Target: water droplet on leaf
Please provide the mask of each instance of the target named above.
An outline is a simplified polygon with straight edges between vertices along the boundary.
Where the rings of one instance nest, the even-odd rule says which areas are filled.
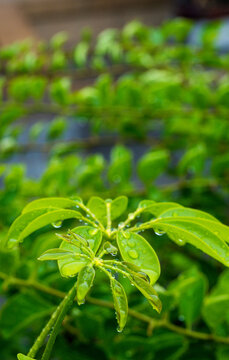
[[[57,222],[53,222],[52,225],[54,228],[60,228],[62,225],[62,221],[55,221]]]
[[[136,250],[131,249],[131,250],[128,251],[128,254],[131,258],[136,259],[137,259],[139,255],[138,254]]]

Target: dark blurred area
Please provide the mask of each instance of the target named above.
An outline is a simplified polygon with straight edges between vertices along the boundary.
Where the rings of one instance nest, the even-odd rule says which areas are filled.
[[[229,15],[229,0],[223,0],[143,0],[139,1],[133,0],[64,0],[0,0],[0,45],[4,45],[29,37],[47,40],[56,33],[63,30],[68,32],[70,36],[70,41],[74,43],[79,40],[80,30],[87,26],[91,27],[95,36],[104,29],[109,28],[121,28],[128,22],[134,19],[138,19],[147,25],[159,25],[163,22],[172,17],[181,16],[197,20],[221,18]]]
[[[178,0],[177,3],[176,15],[190,18],[194,19],[209,18],[223,17],[229,14],[229,1],[227,0],[191,0],[189,1],[185,0]]]

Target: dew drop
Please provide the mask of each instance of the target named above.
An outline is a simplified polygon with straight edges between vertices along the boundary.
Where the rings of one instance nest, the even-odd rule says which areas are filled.
[[[182,246],[185,245],[185,241],[181,239],[177,239],[176,241],[178,245]]]
[[[135,241],[131,240],[130,239],[127,243],[129,246],[133,248],[134,246],[135,248]]]
[[[62,225],[62,221],[55,221],[57,222],[53,222],[52,225],[54,228],[60,228]]]
[[[119,327],[117,327],[117,332],[120,333],[124,330]]]
[[[130,213],[128,217],[129,220],[133,220],[135,217],[134,213]]]
[[[131,250],[128,251],[128,254],[131,258],[136,259],[137,259],[139,255],[138,254],[136,250],[131,249]]]
[[[156,235],[161,236],[165,234],[165,232],[161,230],[157,229],[156,228],[155,233]]]

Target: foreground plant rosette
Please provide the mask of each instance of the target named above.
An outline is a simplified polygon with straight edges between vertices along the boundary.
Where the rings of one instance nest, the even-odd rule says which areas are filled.
[[[38,230],[48,225],[52,224],[54,228],[61,228],[63,220],[73,219],[77,221],[79,226],[74,226],[65,233],[61,232],[56,234],[62,242],[58,248],[49,249],[39,256],[38,260],[43,261],[56,260],[62,277],[73,277],[77,276],[77,280],[55,311],[28,353],[28,358],[21,354],[17,355],[19,360],[34,358],[40,348],[45,342],[47,335],[51,332],[41,360],[49,359],[58,330],[74,300],[76,298],[79,305],[84,303],[87,295],[91,288],[97,271],[101,271],[106,274],[109,280],[118,323],[118,331],[122,331],[127,321],[128,309],[128,303],[125,290],[120,281],[120,277],[124,277],[142,293],[156,311],[160,313],[162,305],[154,286],[160,275],[160,264],[156,253],[150,244],[142,235],[145,230],[152,229],[158,236],[166,233],[169,238],[180,246],[189,243],[223,264],[229,267],[229,248],[227,244],[229,240],[229,228],[221,223],[213,216],[202,211],[184,207],[176,203],[170,202],[157,203],[151,200],[141,201],[135,211],[127,214],[128,200],[124,195],[112,200],[104,200],[98,197],[91,197],[86,206],[79,197],[73,199],[57,198],[46,198],[33,201],[26,206],[21,214],[13,223],[8,233],[7,244],[9,248],[14,248],[27,237]]]

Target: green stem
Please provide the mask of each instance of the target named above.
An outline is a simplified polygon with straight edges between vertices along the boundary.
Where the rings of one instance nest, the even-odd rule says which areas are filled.
[[[42,330],[40,334],[37,338],[35,342],[28,353],[28,356],[34,358],[36,354],[39,349],[43,344],[46,338],[50,332],[55,323],[58,322],[59,317],[64,311],[68,306],[69,302],[69,299],[72,299],[72,293],[73,295],[73,299],[76,293],[75,286],[77,285],[74,285],[74,286],[64,298],[63,300],[56,309],[52,315],[50,319],[46,325]],[[43,288],[39,286],[40,290]]]
[[[124,229],[127,225],[128,225],[139,215],[144,211],[144,208],[139,208],[133,213],[129,214],[126,220],[119,226],[118,230],[115,230],[111,233],[111,237],[114,237],[119,229],[120,230]]]
[[[111,204],[110,202],[106,202],[107,218],[107,234],[109,238],[111,235],[111,224],[112,226],[111,219]]]
[[[103,225],[91,211],[91,210],[82,203],[79,202],[78,205],[82,209],[91,216],[92,219],[96,222],[97,222],[102,231],[105,232],[105,229]],[[87,218],[85,218],[86,220],[87,222]],[[95,226],[94,222],[93,225],[94,226]]]
[[[42,360],[49,360],[53,346],[55,342],[57,335],[65,316],[72,304],[76,295],[76,282],[75,284],[68,293],[62,302],[62,306],[60,307],[60,311],[59,311],[52,331],[46,346],[44,353],[43,352]]]

